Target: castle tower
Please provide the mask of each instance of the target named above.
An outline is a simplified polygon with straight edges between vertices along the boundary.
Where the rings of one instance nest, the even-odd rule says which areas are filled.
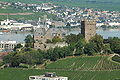
[[[95,36],[96,34],[96,21],[94,20],[85,20],[81,21],[81,35],[82,33],[84,37],[87,42],[91,39],[91,37]]]

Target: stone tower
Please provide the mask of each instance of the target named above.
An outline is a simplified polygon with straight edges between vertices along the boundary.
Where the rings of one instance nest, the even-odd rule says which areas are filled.
[[[94,20],[85,20],[81,21],[81,35],[82,33],[84,37],[87,42],[91,39],[91,37],[95,36],[96,34],[96,21]]]

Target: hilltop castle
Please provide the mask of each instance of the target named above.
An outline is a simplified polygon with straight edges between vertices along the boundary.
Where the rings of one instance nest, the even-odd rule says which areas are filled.
[[[96,35],[96,21],[94,20],[85,20],[81,21],[81,35],[82,33],[84,37],[87,42],[94,36]]]

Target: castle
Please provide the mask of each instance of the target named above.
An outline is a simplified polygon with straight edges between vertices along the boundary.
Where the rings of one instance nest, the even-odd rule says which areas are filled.
[[[82,33],[84,37],[87,42],[94,36],[96,35],[96,21],[94,20],[85,20],[81,21],[81,35]]]
[[[56,46],[61,47],[66,46],[68,45],[64,42],[59,42],[54,44],[52,43],[47,43],[48,40],[50,40],[50,41],[56,36],[62,39],[63,38],[66,36],[66,31],[62,29],[55,28],[51,28],[45,29],[44,27],[46,26],[42,27],[41,27],[35,30],[34,33],[34,41],[35,39],[34,47],[35,49],[48,50],[50,48],[55,48]]]
[[[46,42],[50,41],[56,36],[62,39],[63,38],[66,36],[67,33],[68,32],[63,29],[55,28],[47,28],[46,25],[39,24],[41,25],[39,25],[40,27],[36,29],[35,28],[34,35],[34,41],[35,39],[34,48],[36,49],[47,50],[51,48],[55,48],[56,46],[60,47],[67,46],[67,43],[63,42],[59,42],[54,44],[52,43],[48,43]],[[96,21],[94,20],[85,20],[81,21],[81,35],[82,33],[84,37],[87,42],[91,39],[91,37],[95,36],[96,34]]]

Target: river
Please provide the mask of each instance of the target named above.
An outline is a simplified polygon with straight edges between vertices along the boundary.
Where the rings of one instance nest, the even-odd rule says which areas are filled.
[[[10,33],[6,33],[0,34],[0,41],[5,40],[14,40],[18,42],[23,43],[26,36],[32,33],[28,32],[24,32],[18,33],[14,33],[8,32]],[[98,35],[99,34],[102,35],[104,39],[107,39],[109,37],[119,37],[120,39],[120,30],[104,30],[106,31],[102,30],[98,30],[96,31]],[[79,31],[72,31],[70,33],[69,31],[69,35],[71,33],[77,34],[81,32]]]

